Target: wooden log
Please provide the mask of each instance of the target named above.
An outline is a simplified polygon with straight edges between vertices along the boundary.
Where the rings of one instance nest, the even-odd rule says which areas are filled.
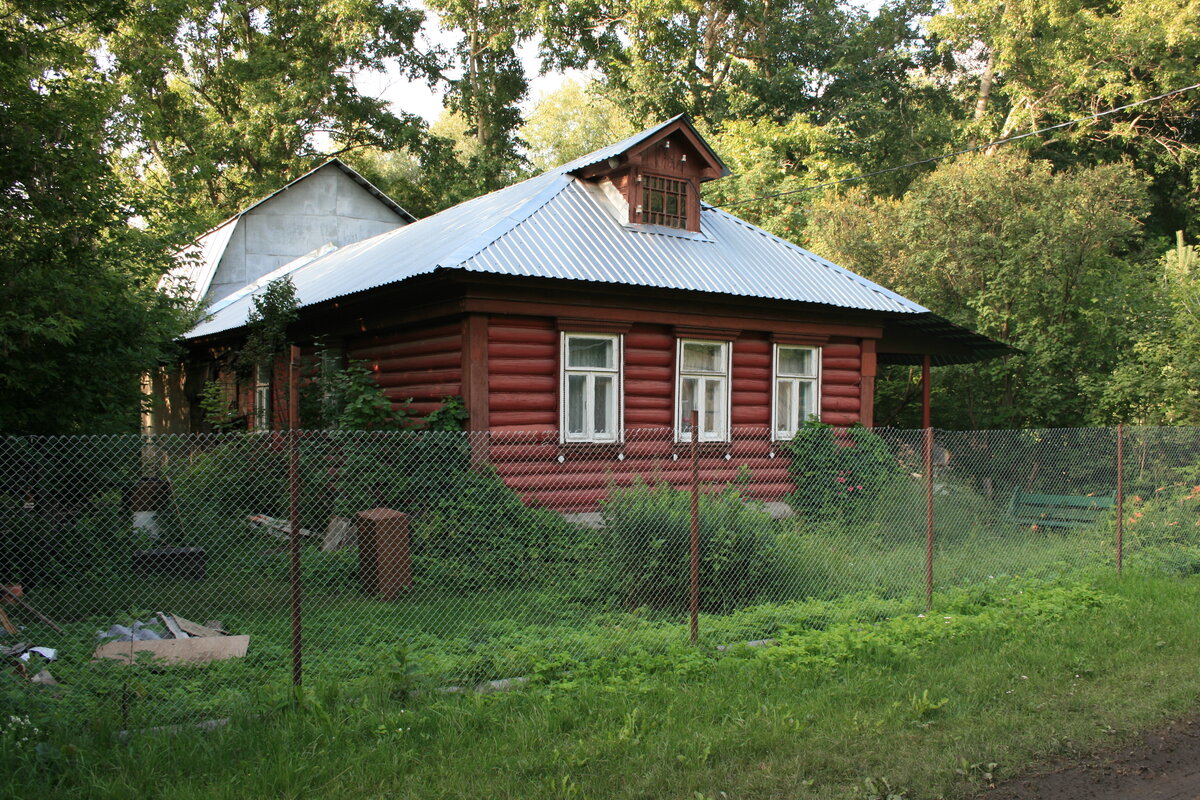
[[[456,350],[452,352],[378,359],[372,364],[373,372],[384,373],[409,372],[424,369],[448,369],[461,367],[461,352]]]
[[[856,372],[861,371],[861,359],[857,358],[843,357],[825,357],[822,361],[822,367],[826,370],[834,369],[849,370]]]
[[[861,379],[861,375],[858,371],[842,370],[824,370],[822,374],[822,379],[824,383],[831,384],[838,384],[859,385]]]
[[[456,322],[431,328],[420,328],[389,334],[378,334],[356,337],[346,342],[345,349],[347,355],[378,347],[387,347],[392,345],[456,335],[460,333],[460,324]]]
[[[462,394],[462,382],[430,383],[419,383],[403,380],[395,376],[383,376],[377,381],[381,388],[388,389],[394,389],[406,396],[416,399],[426,399],[439,400],[447,396],[457,396]]]
[[[636,394],[632,395],[627,393],[625,399],[625,406],[627,410],[632,409],[638,409],[647,410],[647,409],[671,411],[673,408],[673,400],[669,394]]]
[[[557,331],[543,327],[530,327],[499,324],[493,319],[488,328],[488,335],[489,341],[556,345],[559,338]]]
[[[675,355],[673,351],[642,350],[625,349],[625,363],[627,368],[631,366],[658,366],[673,369],[675,362]]]
[[[557,374],[557,359],[553,358],[529,359],[489,358],[489,370],[491,375],[517,375],[552,376]]]
[[[504,412],[492,412],[490,416],[491,424],[493,429],[513,426],[538,427],[544,427],[554,430],[557,426],[557,412],[549,411],[508,411]]]
[[[822,387],[822,394],[827,397],[859,397],[861,392],[860,387],[852,385],[840,384],[824,384]]]
[[[740,355],[744,356],[748,358],[752,356],[763,356],[769,363],[772,352],[772,343],[765,339],[750,338],[743,336],[738,338],[734,343],[733,350],[734,348],[735,360]]]
[[[859,418],[858,413],[852,413],[831,411],[827,412],[822,409],[821,421],[833,426],[848,426],[858,422]]]
[[[347,350],[347,360],[364,360],[375,361],[381,359],[413,356],[456,351],[461,347],[461,335],[457,334],[426,338],[409,341],[351,350]]]
[[[557,398],[555,394],[543,392],[490,392],[489,397],[489,404],[493,417],[498,412],[533,411],[544,411],[555,412],[557,408]]]
[[[672,411],[668,409],[644,408],[631,408],[627,406],[624,416],[627,425],[635,425],[641,427],[662,425],[669,426],[673,424]]]
[[[860,357],[861,349],[859,344],[855,343],[831,343],[824,346],[822,350],[823,356],[827,358],[832,357],[836,358],[849,357],[856,358]]]
[[[488,381],[490,393],[503,392],[517,392],[521,391],[536,392],[556,392],[559,388],[559,380],[553,376],[501,375],[491,374]]]
[[[828,396],[822,400],[822,411],[849,412],[858,412],[861,407],[861,401],[859,397],[850,397]]]
[[[742,382],[755,382],[764,385],[769,385],[771,378],[771,370],[769,364],[764,367],[743,365],[735,362],[733,369],[733,379],[735,383]]]
[[[527,343],[513,343],[488,340],[488,360],[499,358],[524,359],[554,359],[558,352],[556,344]]]
[[[672,352],[675,346],[675,338],[671,335],[666,333],[638,331],[634,330],[626,334],[624,340],[626,350],[635,349],[653,351],[663,351]]]

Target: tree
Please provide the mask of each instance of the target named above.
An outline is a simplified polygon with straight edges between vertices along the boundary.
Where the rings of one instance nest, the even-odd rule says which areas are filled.
[[[1200,425],[1200,252],[1192,245],[1185,245],[1182,231],[1177,234],[1177,246],[1166,252],[1158,262],[1160,274],[1142,314],[1145,329],[1103,386],[1097,417],[1104,422],[1130,422],[1147,425]]]
[[[917,181],[902,199],[870,198],[858,191],[822,200],[813,209],[808,232],[817,251],[950,318],[954,322],[1022,348],[1023,355],[977,365],[944,368],[935,384],[940,423],[949,427],[1072,426],[1087,423],[1100,387],[1130,343],[1129,319],[1136,317],[1146,274],[1137,254],[1147,202],[1144,176],[1121,164],[1057,171],[1012,149],[958,158]],[[890,418],[886,391],[879,410],[880,421]]]
[[[609,99],[597,93],[596,87],[568,79],[558,90],[539,99],[518,132],[528,145],[530,164],[539,171],[548,170],[632,135],[636,130],[620,107]]]
[[[184,228],[193,235],[312,167],[324,157],[370,146],[390,150],[421,147],[424,124],[412,114],[391,112],[382,101],[363,96],[353,84],[356,71],[381,68],[387,59],[410,77],[436,78],[440,64],[435,54],[421,54],[413,43],[424,15],[400,4],[357,0],[260,0],[251,4],[226,0],[174,0],[165,4],[148,2],[131,9],[114,31],[99,38],[114,60],[112,70],[125,99],[121,116],[135,149],[129,173],[158,193],[158,207],[150,217],[151,227]]]
[[[533,34],[529,5],[515,0],[431,0],[444,25],[462,32],[462,36],[454,51],[461,76],[451,80],[447,100],[451,115],[445,118],[446,122],[462,120],[462,127],[452,132],[451,138],[469,137],[472,141],[465,163],[468,174],[481,194],[511,183],[513,169],[521,164],[520,142],[515,133],[521,122],[519,104],[528,91],[528,82],[516,47]]]
[[[974,97],[964,99],[982,110],[975,130],[983,140],[1048,126],[1194,84],[1200,68],[1200,7],[1185,0],[1119,0],[1109,3],[1074,0],[956,0],[951,7],[931,21],[930,28],[960,54],[982,49],[988,56]],[[1200,128],[1196,115],[1197,93],[1192,92],[1066,128],[1044,137],[1037,154],[1061,164],[1107,164],[1127,158],[1153,179],[1154,212],[1149,223],[1156,233],[1167,236],[1200,211]],[[983,80],[990,62],[992,83]]]
[[[156,281],[170,263],[171,242],[130,224],[144,208],[144,197],[129,191],[114,173],[111,163],[121,142],[111,139],[112,114],[120,92],[99,68],[88,31],[108,27],[125,11],[121,3],[33,2],[5,6],[0,18],[0,167],[0,230],[0,423],[0,431],[9,434],[96,433],[135,430],[141,396],[138,378],[168,356],[171,339],[187,327],[181,304],[155,291]]]

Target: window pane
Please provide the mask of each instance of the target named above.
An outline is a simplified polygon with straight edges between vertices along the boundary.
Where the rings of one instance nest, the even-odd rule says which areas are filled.
[[[780,375],[811,376],[815,374],[814,367],[814,351],[806,348],[786,347],[780,347],[778,354],[778,371]]]
[[[685,342],[683,346],[683,369],[687,371],[724,372],[723,355],[724,344],[719,343],[707,343]]]
[[[683,378],[680,385],[680,416],[681,420],[680,429],[684,432],[691,432],[691,412],[697,409],[696,402],[697,385],[698,380],[694,378]]]
[[[568,338],[567,348],[568,352],[567,360],[569,368],[602,368],[609,369],[613,368],[613,340],[608,338],[594,338],[573,336]]]
[[[793,429],[793,422],[795,410],[794,383],[789,380],[778,380],[777,385],[776,412],[776,431],[780,433],[791,433]]]
[[[608,376],[594,376],[594,402],[593,406],[594,422],[593,434],[610,436],[613,432],[615,414],[613,412],[615,406],[614,399],[614,393],[615,383],[613,378]]]
[[[724,404],[723,379],[706,379],[704,389],[704,417],[701,430],[705,433],[720,433],[723,429],[723,410]]]
[[[800,413],[798,423],[802,424],[817,414],[815,392],[815,384],[812,382],[805,381],[796,383],[799,393],[799,409]]]
[[[567,433],[580,435],[584,434],[584,423],[585,417],[584,406],[587,376],[581,375],[569,375],[567,391]]]

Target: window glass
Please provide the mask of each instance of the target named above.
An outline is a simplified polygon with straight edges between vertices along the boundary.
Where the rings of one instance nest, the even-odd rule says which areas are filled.
[[[702,429],[703,433],[717,434],[723,430],[723,409],[724,403],[723,380],[719,379],[705,379],[704,411]]]
[[[780,375],[797,376],[814,376],[814,352],[811,348],[789,347],[780,346],[779,350],[778,371]]]
[[[567,360],[569,368],[602,368],[609,369],[613,368],[613,358],[614,340],[610,338],[596,338],[576,336],[569,336],[567,346],[568,356]]]
[[[724,344],[718,343],[684,342],[683,347],[683,362],[682,367],[684,371],[711,372],[724,372],[723,358]]]
[[[795,417],[794,382],[786,380],[779,380],[776,384],[776,433],[791,433],[793,430],[791,422]]]
[[[614,420],[613,407],[614,381],[611,376],[595,376],[594,381],[593,429],[597,435],[613,433],[612,426]]]
[[[569,433],[579,435],[585,433],[585,395],[587,379],[586,375],[568,375],[567,429]]]

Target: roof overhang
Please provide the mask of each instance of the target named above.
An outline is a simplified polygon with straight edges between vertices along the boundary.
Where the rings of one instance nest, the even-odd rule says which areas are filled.
[[[937,366],[972,363],[1020,354],[1021,350],[956,324],[934,313],[926,313],[893,317],[885,324],[883,337],[877,345],[877,359],[881,364],[921,365],[926,355],[930,357],[931,364]]]

